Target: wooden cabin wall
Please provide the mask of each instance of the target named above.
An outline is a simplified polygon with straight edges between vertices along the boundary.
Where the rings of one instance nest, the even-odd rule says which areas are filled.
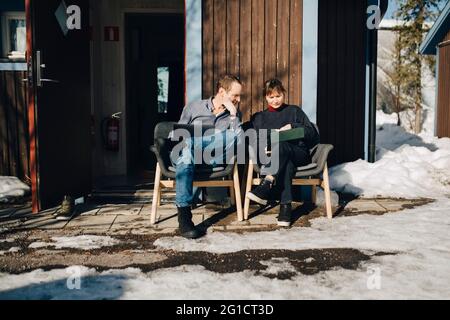
[[[331,165],[353,161],[364,158],[365,116],[365,73],[366,63],[365,59],[366,53],[366,1],[356,0],[319,0],[318,65],[318,84],[317,117],[323,143],[329,143],[335,146],[330,158]]]
[[[28,122],[26,95],[26,88],[25,83],[21,80],[26,78],[26,72],[20,71],[0,71],[0,176],[15,176],[22,180],[26,180],[30,177],[29,162],[29,145]]]
[[[292,104],[301,105],[302,97],[302,24],[303,0],[203,0],[203,98],[207,98],[215,94],[215,84],[220,76],[229,73],[239,76],[244,84],[244,93],[241,103],[241,110],[244,121],[248,121],[253,114],[264,109],[265,100],[262,95],[263,83],[270,78],[277,77],[283,81],[288,91],[287,101]]]
[[[440,44],[438,50],[439,50],[438,77],[438,87],[437,110],[437,131],[436,133],[438,137],[450,137],[450,30],[446,36]]]

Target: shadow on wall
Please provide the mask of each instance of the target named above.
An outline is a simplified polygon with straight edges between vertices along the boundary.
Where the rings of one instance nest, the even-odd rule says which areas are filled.
[[[23,287],[0,292],[0,300],[115,300],[121,298],[124,292],[124,282],[129,278],[123,275],[110,275],[106,276],[96,276],[82,277],[80,289],[69,290],[67,283],[67,278],[46,283],[33,284]],[[27,276],[34,281],[37,279],[30,274]],[[70,277],[69,271],[66,277]],[[66,271],[62,270],[63,274]]]

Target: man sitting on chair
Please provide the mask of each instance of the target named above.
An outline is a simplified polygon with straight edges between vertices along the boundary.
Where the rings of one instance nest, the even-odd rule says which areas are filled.
[[[229,151],[234,151],[234,147],[239,141],[242,134],[241,122],[239,118],[237,108],[241,98],[242,86],[241,82],[237,77],[230,75],[226,75],[219,80],[216,87],[217,91],[216,96],[209,99],[193,102],[189,104],[184,108],[179,124],[186,125],[212,126],[216,129],[214,134],[203,137],[192,136],[188,139],[184,139],[184,144],[180,154],[176,154],[172,153],[172,161],[176,169],[176,203],[178,211],[178,215],[179,229],[182,236],[189,239],[195,239],[202,236],[202,232],[196,228],[192,220],[192,215],[191,208],[194,198],[193,185],[195,173],[195,164],[199,164],[195,156],[200,150],[202,155],[205,149],[211,149],[216,151],[215,157],[210,161],[202,160],[202,164],[212,165],[223,164]],[[220,149],[219,155],[217,152]]]

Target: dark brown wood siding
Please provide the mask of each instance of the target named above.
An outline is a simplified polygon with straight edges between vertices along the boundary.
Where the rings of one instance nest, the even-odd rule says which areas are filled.
[[[331,155],[330,160],[331,165],[357,160],[364,157],[365,98],[365,77],[366,1],[356,0],[319,0],[318,63],[318,90],[317,113],[322,142],[333,144],[335,148]]]
[[[438,137],[450,137],[450,30],[447,35],[439,46],[439,53],[438,88],[437,111],[437,133]]]
[[[23,180],[27,180],[30,175],[28,158],[29,156],[28,120],[25,85],[21,80],[27,77],[25,72],[9,71],[0,71],[0,176],[16,176]]]
[[[263,110],[265,101],[262,96],[262,89],[265,80],[274,77],[282,79],[288,91],[288,103],[301,105],[302,89],[301,69],[302,63],[302,0],[203,0],[203,97],[207,98],[215,94],[215,84],[219,77],[227,73],[238,75],[244,83],[244,93],[241,104],[241,111],[243,115],[243,120],[247,121],[253,113]]]

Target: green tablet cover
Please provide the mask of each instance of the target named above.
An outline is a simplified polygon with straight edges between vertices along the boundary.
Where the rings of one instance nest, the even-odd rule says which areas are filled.
[[[304,138],[305,136],[304,128],[297,128],[289,130],[280,132],[274,130],[271,131],[271,141],[276,141],[277,137],[278,134],[279,138],[279,142],[298,140]]]

